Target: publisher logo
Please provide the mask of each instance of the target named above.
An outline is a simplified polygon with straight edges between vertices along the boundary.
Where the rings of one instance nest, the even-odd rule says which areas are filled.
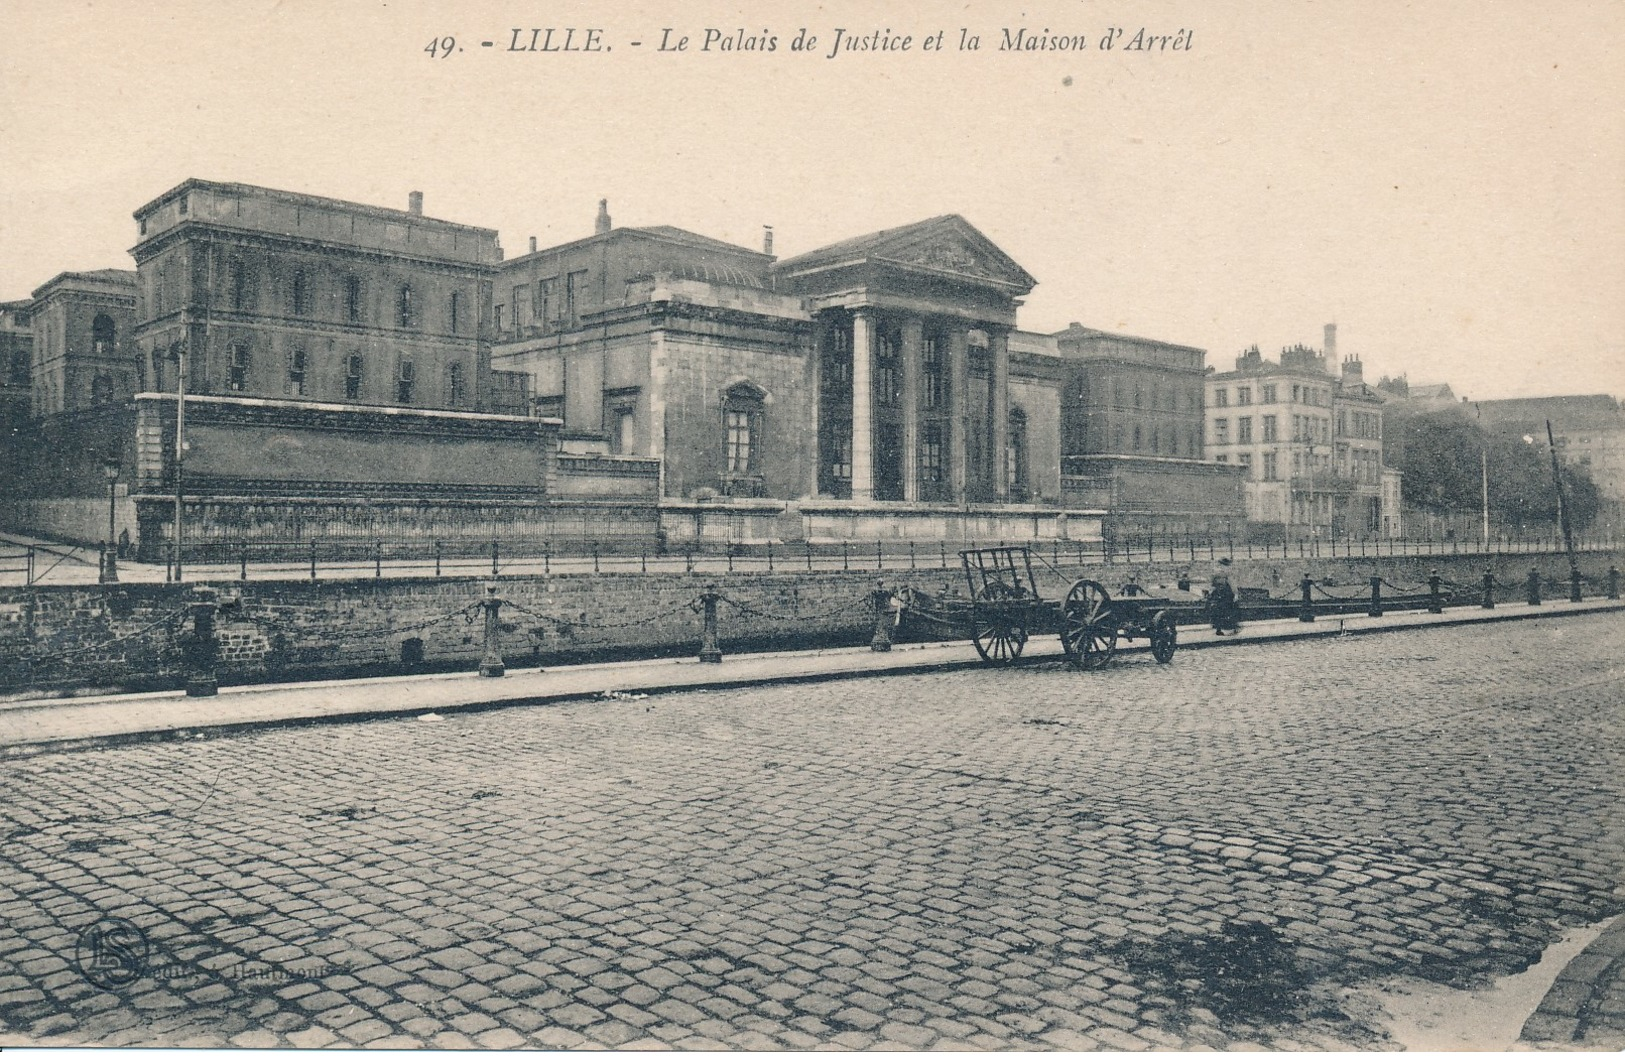
[[[78,967],[88,981],[103,989],[117,989],[127,985],[146,974],[149,955],[149,945],[146,935],[139,927],[124,919],[107,917],[85,928],[80,934],[76,950]]]

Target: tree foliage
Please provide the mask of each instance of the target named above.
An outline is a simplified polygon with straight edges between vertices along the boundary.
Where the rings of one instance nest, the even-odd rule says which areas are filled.
[[[1385,462],[1403,471],[1402,494],[1406,504],[1443,515],[1478,512],[1482,507],[1482,472],[1487,466],[1489,507],[1494,521],[1521,528],[1554,526],[1557,521],[1557,500],[1545,435],[1526,442],[1522,436],[1488,432],[1458,407],[1440,410],[1389,415],[1385,428]],[[1589,526],[1599,511],[1600,492],[1583,467],[1563,464],[1561,474],[1572,527],[1577,531]]]

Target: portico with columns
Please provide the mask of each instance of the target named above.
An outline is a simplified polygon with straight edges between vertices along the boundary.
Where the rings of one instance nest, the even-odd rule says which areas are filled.
[[[1029,502],[1046,490],[1031,479],[1032,466],[1058,460],[1058,452],[1033,452],[1024,422],[1047,409],[1013,404],[1010,339],[1021,298],[1035,286],[1034,278],[960,216],[946,216],[845,241],[775,264],[776,280],[800,292],[814,322],[813,386],[816,442],[807,484],[808,495],[857,503],[954,504]]]

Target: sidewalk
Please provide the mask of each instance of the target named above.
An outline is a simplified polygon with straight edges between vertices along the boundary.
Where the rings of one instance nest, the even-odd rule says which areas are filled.
[[[468,711],[586,699],[612,693],[653,693],[918,673],[974,666],[982,663],[969,642],[899,645],[882,654],[863,648],[737,655],[719,664],[702,664],[691,658],[580,665],[547,670],[510,671],[506,678],[482,678],[471,672],[226,687],[215,697],[188,698],[181,691],[20,701],[0,704],[0,758],[118,743],[277,726]],[[1436,615],[1424,612],[1323,617],[1310,624],[1288,619],[1249,623],[1237,636],[1220,638],[1203,626],[1182,629],[1180,651],[1336,636],[1625,611],[1625,601],[1590,600],[1480,609],[1455,609]],[[1046,635],[1029,640],[1023,660],[1056,661],[1062,654],[1058,638]],[[1118,648],[1119,655],[1145,654],[1149,647],[1142,640]],[[1077,673],[1086,685],[1091,673]]]

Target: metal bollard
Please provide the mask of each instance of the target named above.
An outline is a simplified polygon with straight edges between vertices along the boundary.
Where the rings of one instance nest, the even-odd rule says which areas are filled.
[[[1607,574],[1608,580],[1607,597],[1611,600],[1618,600],[1620,596],[1619,593],[1619,581],[1620,573],[1618,568],[1611,564]]]
[[[497,585],[489,582],[486,586],[487,597],[480,604],[484,611],[484,650],[478,671],[480,677],[497,678],[505,676],[505,668],[500,645],[500,622],[499,615],[502,601],[497,595]]]
[[[700,596],[703,608],[702,640],[698,658],[701,663],[721,663],[723,654],[720,649],[718,637],[717,604],[720,596],[713,588],[708,588]]]
[[[435,564],[435,575],[438,579],[442,574],[442,566],[443,544],[441,540],[436,540],[434,544]]]
[[[313,539],[310,544],[309,557],[309,577],[312,582],[316,581],[317,577],[317,544]]]
[[[1492,570],[1487,568],[1484,573],[1482,584],[1482,596],[1481,607],[1485,609],[1493,609],[1495,605],[1494,589],[1495,585],[1495,577]]]
[[[599,543],[597,539],[593,539],[591,544],[593,563],[593,570],[595,574],[600,572],[600,564]]]
[[[774,570],[774,566],[773,543],[771,539],[766,543],[767,563],[767,571],[771,574]]]
[[[1383,613],[1381,590],[1382,577],[1374,575],[1369,577],[1371,596],[1367,616],[1381,617]]]
[[[874,627],[870,647],[873,652],[888,652],[892,649],[890,603],[892,595],[884,586],[883,582],[877,582],[877,587],[871,594],[874,610]]]
[[[1531,568],[1526,581],[1527,601],[1529,605],[1541,605],[1541,583],[1538,568]]]
[[[245,542],[240,549],[240,570],[239,579],[245,582],[248,578],[247,566],[248,560],[248,547]]]
[[[1301,594],[1301,605],[1299,617],[1300,622],[1315,622],[1311,593],[1313,584],[1312,580],[1306,571],[1300,582]]]
[[[381,578],[381,568],[382,550],[380,541],[375,541],[374,548],[375,578]]]
[[[494,577],[499,574],[499,550],[497,541],[493,540],[491,547],[491,573]]]
[[[1581,575],[1577,566],[1571,566],[1570,573],[1570,580],[1569,599],[1571,603],[1577,603],[1582,600],[1581,585]]]
[[[1442,579],[1436,569],[1431,571],[1428,578],[1429,594],[1428,612],[1435,614],[1442,614],[1442,599],[1440,590]]]
[[[218,649],[214,619],[218,597],[215,591],[205,586],[193,590],[193,600],[188,605],[192,621],[192,633],[183,641],[183,653],[186,661],[185,694],[190,697],[215,696],[218,691],[216,664]]]
[[[849,561],[849,547],[848,542],[843,540],[842,543],[842,566],[843,570],[849,570],[850,566]]]

